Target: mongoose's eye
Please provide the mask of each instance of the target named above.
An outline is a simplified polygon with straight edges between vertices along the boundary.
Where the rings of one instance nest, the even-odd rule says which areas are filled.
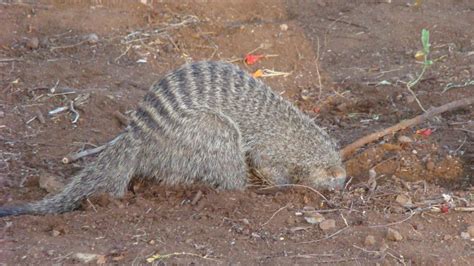
[[[332,178],[339,179],[346,178],[346,172],[344,168],[340,166],[332,166],[326,169],[326,170],[329,176],[334,177]]]

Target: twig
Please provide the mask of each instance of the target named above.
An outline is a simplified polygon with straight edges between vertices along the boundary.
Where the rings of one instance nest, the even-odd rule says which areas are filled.
[[[52,110],[47,113],[50,115],[54,115],[60,113],[69,109],[69,107],[63,106],[61,107],[59,107]]]
[[[190,256],[197,257],[203,259],[210,260],[216,262],[221,262],[221,261],[216,259],[207,257],[207,255],[203,256],[202,256],[198,254],[183,252],[177,252],[168,254],[161,255],[159,254],[153,255],[145,260],[149,263],[155,262],[153,261],[158,260],[167,259],[176,256]]]
[[[268,69],[263,69],[263,75],[262,73],[261,77],[267,77],[282,76],[286,77],[292,74],[291,72],[284,72],[276,71]]]
[[[414,91],[411,88],[415,85],[413,84],[412,86],[410,82],[408,83],[407,84],[407,88],[408,90],[412,95],[422,111],[426,112],[426,110],[422,105],[420,101]],[[422,77],[420,76],[424,74],[425,69],[424,67],[421,75],[419,76]],[[419,80],[415,81],[418,82],[418,81]]]
[[[327,19],[327,20],[341,23],[349,25],[360,28],[367,30],[369,30],[369,28],[365,26],[350,22],[340,19],[343,17],[337,19],[331,18],[329,17],[325,19]]]
[[[36,117],[37,117],[41,124],[45,124],[46,122],[46,121],[42,113],[38,108],[35,113],[36,113]]]
[[[474,104],[474,97],[471,97],[451,102],[447,104],[437,107],[433,108],[422,114],[410,119],[401,122],[395,125],[390,127],[363,137],[348,145],[342,149],[340,151],[341,156],[345,159],[357,149],[367,144],[387,135],[392,134],[400,130],[413,126],[422,122],[441,113],[469,105]]]
[[[195,205],[202,197],[203,193],[201,190],[199,190],[194,197],[191,202],[191,205]]]
[[[310,190],[316,193],[317,194],[326,201],[329,201],[324,195],[315,189],[311,187],[305,185],[297,184],[283,184],[279,185],[273,185],[268,187],[262,188],[262,190],[269,189],[276,187],[302,187]]]
[[[86,201],[89,203],[87,204],[91,204],[89,205],[93,208],[94,212],[98,213],[96,212],[98,212],[95,206],[90,200],[88,197]]]
[[[444,93],[449,90],[455,88],[460,88],[469,86],[474,85],[474,80],[469,80],[461,84],[448,83],[443,90],[442,93]]]
[[[465,136],[463,141],[459,147],[452,153],[455,154],[462,148],[465,143],[467,139],[467,136]]]
[[[320,72],[319,68],[320,50],[320,44],[319,37],[317,37],[317,53],[315,63],[317,76],[318,76],[319,89],[319,93],[318,100],[321,100],[322,92],[323,89],[322,84]]]
[[[114,61],[117,63],[120,58],[127,54],[127,53],[130,49],[132,46],[133,45],[129,45],[123,53],[116,58],[115,59]]]
[[[406,218],[400,221],[390,223],[386,224],[376,225],[370,225],[367,227],[372,228],[386,227],[390,226],[403,223],[412,218],[417,212],[413,211],[412,211],[410,215]]]
[[[349,226],[347,226],[326,237],[314,240],[302,242],[298,243],[300,244],[305,244],[314,243],[329,239],[339,234],[349,228]]]
[[[86,150],[70,155],[63,158],[62,161],[64,164],[68,164],[81,158],[98,153],[105,149],[107,146],[107,144],[99,146],[98,147]]]
[[[280,208],[276,211],[273,214],[265,223],[261,224],[262,227],[269,223],[276,215],[277,214],[281,211],[287,208],[290,204],[289,202],[288,204],[287,204],[284,206]]]
[[[73,124],[76,124],[80,117],[80,114],[75,110],[74,105],[74,101],[70,101],[69,110],[74,113],[75,116],[72,121]]]
[[[455,211],[466,212],[474,212],[474,207],[455,207],[454,209]]]
[[[117,119],[122,125],[127,126],[129,123],[129,118],[123,114],[119,111],[118,110],[113,113],[113,114],[116,119],[117,117]]]
[[[19,61],[23,61],[23,59],[21,58],[2,58],[1,60],[0,58],[0,62],[10,62]]]
[[[73,154],[66,156],[62,159],[62,161],[64,164],[68,164],[77,160],[84,157],[98,153],[105,149],[108,145],[112,145],[116,142],[117,142],[121,135],[119,135],[114,139],[106,144],[90,149],[86,150]]]

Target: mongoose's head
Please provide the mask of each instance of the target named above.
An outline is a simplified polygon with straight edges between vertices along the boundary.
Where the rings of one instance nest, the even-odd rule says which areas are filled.
[[[333,190],[334,189],[343,189],[346,179],[346,172],[344,168],[340,165],[334,165],[327,167],[323,168],[319,167],[314,167],[310,169],[309,177],[307,181],[311,186],[321,188]]]
[[[316,188],[333,190],[336,189],[341,189],[344,187],[347,175],[337,146],[334,139],[329,136],[325,131],[314,125],[309,129],[314,131],[309,133],[303,129],[294,133],[298,138],[298,141],[292,143],[292,146],[288,149],[294,149],[293,152],[299,154],[294,162],[301,171],[296,171],[297,182]]]

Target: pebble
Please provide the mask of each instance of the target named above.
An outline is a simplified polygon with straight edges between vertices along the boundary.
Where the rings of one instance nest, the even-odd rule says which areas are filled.
[[[96,44],[99,40],[99,38],[97,34],[93,33],[86,35],[84,38],[85,41],[90,44]]]
[[[398,137],[398,142],[403,143],[412,143],[413,141],[412,139],[406,136],[403,135]]]
[[[304,218],[306,221],[307,222],[311,224],[316,224],[320,223],[325,220],[324,216],[319,213],[315,212],[309,212],[311,213],[306,213],[306,216]]]
[[[370,235],[366,236],[366,237],[364,241],[364,245],[367,247],[369,247],[375,245],[376,241],[374,236],[373,235]]]
[[[397,230],[389,228],[387,232],[387,234],[386,238],[391,241],[399,241],[403,240],[403,236]]]
[[[28,39],[28,40],[26,44],[26,47],[32,50],[34,50],[38,48],[39,46],[39,39],[36,37],[35,37]]]
[[[39,177],[39,187],[46,190],[49,193],[55,192],[59,192],[64,186],[64,184],[60,181],[56,177],[48,175],[44,175]]]
[[[83,263],[90,263],[94,261],[95,260],[97,260],[102,256],[98,254],[86,253],[76,253],[72,256],[76,259]]]
[[[60,235],[61,234],[60,231],[52,229],[54,230],[51,231],[51,235],[54,237],[56,237]]]
[[[320,222],[319,226],[321,230],[326,231],[333,229],[336,227],[336,223],[334,219],[328,219],[321,222]]]
[[[281,24],[280,26],[280,30],[283,31],[287,31],[288,29],[288,25],[286,24]]]
[[[471,238],[469,233],[467,232],[461,232],[461,235],[460,235],[462,239],[467,240]]]
[[[467,233],[469,234],[471,238],[474,238],[474,225],[470,225],[467,229]]]
[[[412,201],[410,197],[402,194],[398,194],[396,198],[396,202],[400,205],[404,207],[409,207],[413,205]]]
[[[0,118],[3,118],[5,115],[3,111],[0,111]]]
[[[430,171],[434,170],[435,166],[434,162],[432,161],[428,161],[426,164],[426,169]]]
[[[414,102],[415,100],[415,98],[411,95],[409,95],[405,97],[405,99],[406,103],[407,103],[409,104]]]
[[[293,216],[289,216],[291,217],[288,217],[286,221],[288,225],[292,225],[296,224],[297,221],[296,220]]]

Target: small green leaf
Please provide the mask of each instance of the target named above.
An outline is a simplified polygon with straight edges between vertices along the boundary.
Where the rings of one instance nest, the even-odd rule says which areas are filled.
[[[424,54],[429,54],[431,43],[430,45],[429,39],[430,35],[428,30],[424,29],[422,29],[422,34],[421,38],[424,52],[426,53]]]

